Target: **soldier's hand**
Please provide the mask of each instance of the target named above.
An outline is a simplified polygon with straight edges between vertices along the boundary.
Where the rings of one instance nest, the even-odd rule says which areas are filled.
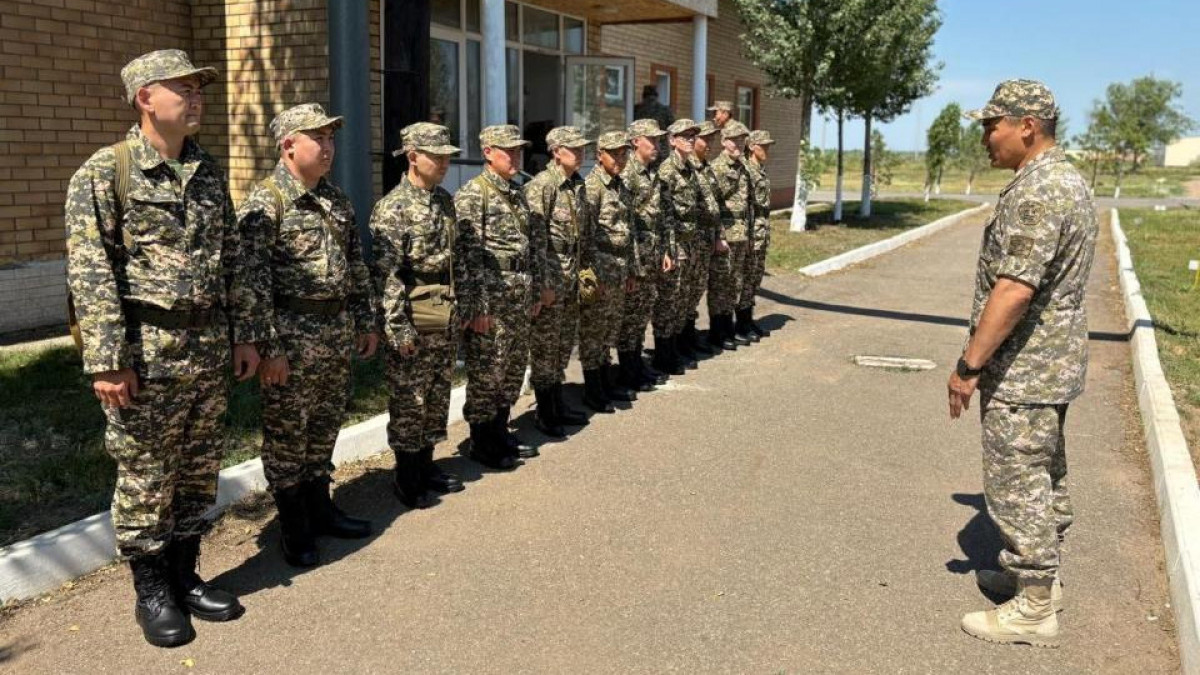
[[[671,271],[675,268],[675,263],[669,255],[665,254],[663,255],[661,268],[662,272],[666,273]]]
[[[958,419],[963,411],[969,409],[971,399],[978,385],[979,377],[967,379],[961,379],[955,371],[950,377],[948,382],[949,410],[951,419]]]
[[[632,293],[636,291],[638,286],[637,281],[635,277],[628,277],[625,282],[625,289],[626,293]]]
[[[290,371],[288,361],[286,356],[280,356],[262,361],[258,369],[258,373],[262,386],[269,387],[277,385],[286,386]]]
[[[139,385],[136,373],[130,367],[118,370],[93,374],[93,391],[104,407],[126,407],[136,398],[139,391]]]
[[[485,334],[491,331],[493,324],[493,318],[489,315],[479,315],[472,319],[468,327],[473,331],[479,334]]]
[[[540,300],[532,305],[530,312],[531,317],[537,317],[540,313],[543,307],[542,303]]]
[[[238,381],[244,381],[249,379],[254,376],[261,360],[255,345],[248,343],[243,344],[236,344],[233,348],[233,372]]]
[[[727,242],[723,239],[720,239],[715,242],[713,249],[715,253],[724,255],[728,253],[730,249]]]
[[[360,334],[357,338],[356,345],[358,354],[361,358],[368,359],[374,355],[378,346],[379,337],[377,333],[371,332],[372,333]]]

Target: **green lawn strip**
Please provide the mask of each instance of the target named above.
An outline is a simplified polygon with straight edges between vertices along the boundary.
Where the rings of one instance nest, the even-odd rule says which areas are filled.
[[[1120,209],[1121,224],[1127,236],[1136,273],[1154,323],[1160,359],[1179,411],[1183,428],[1194,462],[1200,461],[1200,288],[1193,288],[1196,273],[1188,270],[1189,260],[1200,260],[1200,212],[1182,209],[1160,212],[1150,210]]]
[[[772,236],[767,263],[768,269],[781,274],[793,273],[807,265],[895,235],[972,207],[961,201],[932,199],[927,203],[919,199],[878,201],[872,202],[872,216],[865,220],[857,216],[859,202],[845,202],[843,210],[843,224],[832,225],[832,211],[827,204],[818,205],[808,212],[809,231],[794,233],[789,231],[789,216],[780,213],[772,217]]]

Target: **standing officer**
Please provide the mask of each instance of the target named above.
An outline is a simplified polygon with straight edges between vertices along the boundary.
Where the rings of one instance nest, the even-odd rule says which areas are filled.
[[[707,108],[708,111],[713,113],[713,122],[717,129],[723,129],[726,124],[732,119],[733,109],[733,105],[731,101],[723,100],[719,100],[714,102],[713,106]]]
[[[643,87],[642,94],[642,101],[634,106],[634,119],[652,119],[657,123],[660,129],[667,129],[675,120],[674,113],[670,107],[662,103],[659,97],[659,92],[656,85],[648,84]],[[658,160],[665,158],[670,148],[663,142],[664,138],[660,137],[655,141],[658,148]],[[653,167],[657,162],[652,162]]]
[[[278,114],[270,126],[281,156],[273,172],[253,189],[238,211],[241,236],[247,249],[254,288],[260,292],[259,305],[270,326],[258,375],[262,386],[263,426],[262,462],[267,482],[279,509],[282,550],[289,565],[312,566],[319,562],[314,536],[323,534],[341,538],[364,538],[372,532],[369,522],[344,515],[330,500],[332,454],[345,413],[349,389],[352,351],[367,359],[375,353],[378,339],[375,306],[367,267],[364,263],[352,205],[348,197],[326,178],[335,154],[334,132],[344,123],[341,117],[328,116],[318,103],[299,104]]]
[[[216,622],[239,617],[244,610],[235,597],[204,582],[195,572],[201,536],[211,525],[203,516],[214,505],[223,447],[220,418],[228,403],[225,370],[230,364],[229,327],[234,325],[233,368],[238,379],[253,377],[257,364],[254,294],[247,292],[234,213],[223,171],[192,137],[199,129],[203,110],[202,88],[217,78],[215,68],[195,68],[182,50],[160,50],[135,58],[121,70],[127,101],[140,117],[122,142],[95,152],[71,178],[65,205],[68,253],[68,282],[78,317],[83,367],[106,414],[105,448],[118,465],[112,511],[118,554],[129,560],[136,594],[135,617],[148,643],[165,648],[186,644],[196,636],[188,616]]]
[[[698,184],[703,195],[701,214],[697,237],[707,245],[696,248],[699,279],[691,297],[685,301],[686,320],[684,335],[692,341],[693,348],[699,353],[712,354],[720,352],[726,343],[730,349],[737,346],[723,339],[710,327],[708,339],[700,340],[695,326],[699,316],[698,307],[701,299],[710,287],[710,278],[721,273],[713,268],[728,265],[728,246],[724,239],[721,220],[721,207],[716,186],[716,179],[708,159],[714,148],[719,147],[719,130],[710,119],[700,123],[700,130],[694,142],[693,163],[696,168]]]
[[[658,139],[667,133],[653,119],[638,119],[628,127],[633,152],[623,171],[623,179],[634,195],[636,237],[639,250],[639,282],[636,290],[627,296],[619,341],[619,353],[636,355],[636,361],[631,364],[631,369],[641,372],[642,378],[638,383],[626,382],[627,386],[646,391],[664,380],[664,373],[654,369],[647,369],[641,357],[645,333],[653,313],[658,287],[663,276],[671,274],[674,269],[674,226],[667,219],[669,215],[664,207],[664,189],[652,166],[658,156]],[[682,374],[682,367],[671,369],[672,374]],[[630,391],[629,401],[634,397]]]
[[[678,119],[669,129],[671,153],[659,166],[658,177],[663,185],[665,211],[670,215],[666,220],[674,225],[674,235],[677,245],[676,268],[672,274],[661,276],[653,320],[655,339],[654,368],[672,372],[682,366],[693,368],[697,367],[696,355],[689,340],[682,340],[686,299],[690,298],[698,282],[697,249],[699,242],[697,235],[703,198],[693,162],[694,146],[700,127],[690,119]]]
[[[770,242],[770,200],[771,188],[765,165],[768,159],[770,145],[775,143],[766,130],[754,130],[748,135],[747,146],[749,156],[746,165],[751,179],[753,199],[753,226],[747,258],[746,270],[736,314],[736,333],[743,338],[756,341],[767,335],[767,331],[758,326],[753,317],[756,295],[765,274],[767,252]]]
[[[613,389],[604,372],[611,363],[611,349],[618,345],[623,312],[627,306],[627,294],[636,291],[639,270],[638,241],[634,235],[634,196],[624,178],[630,140],[624,131],[602,133],[597,142],[598,166],[593,167],[585,181],[588,215],[587,226],[582,233],[582,267],[594,271],[598,284],[598,293],[593,301],[582,306],[580,322],[580,360],[585,380],[584,404],[601,414],[614,412],[612,400],[630,400]]]
[[[983,140],[994,167],[1014,170],[1016,175],[1000,195],[994,215],[983,234],[969,339],[948,385],[950,416],[956,419],[969,404],[976,387],[980,392],[985,500],[990,514],[1006,541],[998,559],[1004,572],[980,572],[977,580],[982,588],[1015,596],[995,609],[965,615],[961,628],[976,638],[997,642],[1057,647],[1061,588],[1058,582],[1060,533],[1068,527],[1073,516],[1067,489],[1064,424],[1069,403],[1083,391],[1086,376],[1088,338],[1085,297],[1098,229],[1095,209],[1088,185],[1054,140],[1059,111],[1048,87],[1034,80],[1010,80],[1000,83],[986,107],[966,114],[970,119],[983,120]]]
[[[750,131],[740,122],[730,120],[722,129],[722,142],[724,150],[712,165],[723,210],[722,215],[724,238],[729,248],[728,258],[729,268],[719,267],[720,273],[710,278],[708,305],[711,323],[715,321],[720,338],[742,345],[750,344],[748,340],[736,335],[732,316],[741,291],[746,268],[750,231],[753,225],[753,210],[751,181],[744,157],[746,138]]]
[[[452,264],[456,216],[451,196],[441,185],[452,157],[461,151],[451,143],[448,128],[432,123],[415,123],[401,130],[401,150],[408,160],[408,171],[397,186],[376,204],[370,221],[374,256],[371,275],[382,306],[385,363],[389,394],[388,443],[395,457],[394,494],[408,508],[427,508],[434,503],[428,491],[446,493],[463,491],[463,484],[457,476],[442,471],[433,461],[434,443],[445,435],[448,418],[452,377],[457,351],[458,322],[454,308]],[[414,310],[421,311],[423,302],[434,308],[443,306],[436,316],[445,318],[444,323],[414,321]]]
[[[579,232],[587,217],[583,180],[578,172],[583,160],[583,149],[591,144],[576,127],[565,126],[552,129],[546,137],[552,161],[549,166],[525,186],[524,195],[530,211],[532,229],[539,229],[546,244],[546,282],[555,292],[555,303],[544,307],[532,320],[530,344],[531,378],[537,401],[535,427],[549,436],[562,438],[566,435],[563,425],[585,425],[587,420],[584,415],[567,407],[562,392],[566,368],[576,341],[579,318],[578,266],[580,250]]]
[[[514,125],[494,125],[483,129],[479,136],[486,165],[481,173],[457,191],[454,202],[458,223],[455,265],[461,323],[466,332],[464,348],[468,381],[463,415],[471,426],[472,458],[489,467],[504,470],[515,468],[518,458],[536,457],[537,450],[520,442],[508,429],[511,407],[519,396],[528,359],[530,317],[554,302],[554,291],[545,285],[545,244],[538,229],[530,229],[528,208],[518,186],[510,180],[520,171],[522,149],[529,144]]]

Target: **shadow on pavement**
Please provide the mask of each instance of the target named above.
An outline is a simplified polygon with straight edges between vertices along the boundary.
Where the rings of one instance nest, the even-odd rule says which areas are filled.
[[[39,643],[33,642],[27,638],[19,638],[13,642],[8,644],[0,645],[0,665],[13,660],[25,653],[32,651],[40,646]]]
[[[1000,533],[992,521],[987,512],[984,496],[980,494],[955,493],[951,496],[953,501],[962,505],[972,507],[976,512],[958,533],[957,540],[965,558],[948,560],[946,564],[947,571],[957,574],[966,574],[985,569],[997,569],[998,556],[1003,547],[1003,541]]]

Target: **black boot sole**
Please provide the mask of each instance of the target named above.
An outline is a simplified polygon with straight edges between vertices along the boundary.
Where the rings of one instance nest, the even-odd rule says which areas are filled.
[[[393,494],[401,504],[410,509],[426,509],[435,505],[435,501],[423,495],[419,498],[414,498],[410,496],[405,492],[393,486]]]
[[[432,479],[426,482],[426,489],[443,494],[447,494],[461,492],[465,490],[465,486],[459,481],[454,481],[443,479]]]
[[[583,402],[589,408],[597,413],[604,414],[610,414],[615,413],[615,409],[611,403],[603,403],[603,404],[591,401],[585,398]]]
[[[148,635],[143,631],[143,636],[147,643],[160,648],[173,648],[183,646],[188,644],[195,640],[196,636],[196,632],[193,628],[190,633],[169,637],[159,637]]]
[[[568,436],[562,426],[546,424],[539,420],[535,419],[534,424],[535,429],[541,433],[552,438],[559,439],[564,439]]]
[[[285,562],[292,567],[303,568],[312,568],[320,565],[320,561],[319,554],[315,551],[310,554],[295,554],[291,553],[284,548],[283,555]]]
[[[189,606],[185,602],[184,607],[186,612],[194,618],[209,622],[223,622],[235,620],[244,615],[245,611],[245,607],[239,604],[230,609],[218,612],[209,612],[201,611]]]

